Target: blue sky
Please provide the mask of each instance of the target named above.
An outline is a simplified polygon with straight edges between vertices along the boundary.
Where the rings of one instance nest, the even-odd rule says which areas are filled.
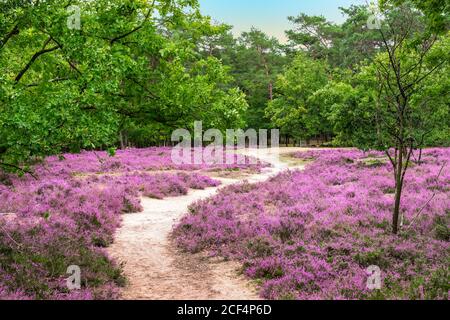
[[[277,37],[284,43],[285,39],[284,31],[290,29],[291,25],[287,19],[288,16],[295,16],[302,12],[311,15],[323,15],[328,19],[335,22],[342,22],[344,19],[338,8],[341,7],[347,7],[353,4],[365,4],[367,0],[199,0],[202,13],[210,16],[217,21],[226,23],[234,26],[234,33],[239,34],[240,32],[249,30],[253,26],[262,30],[268,34]]]

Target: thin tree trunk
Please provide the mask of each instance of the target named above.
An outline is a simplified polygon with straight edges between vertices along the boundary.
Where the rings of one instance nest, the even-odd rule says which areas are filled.
[[[395,203],[393,215],[393,232],[394,234],[398,234],[399,228],[399,221],[400,213],[401,201],[403,186],[403,181],[402,177],[403,169],[403,154],[404,146],[402,145],[400,146],[399,147],[399,154],[398,156],[396,172],[395,171],[396,176],[395,178],[396,182]]]
[[[273,99],[273,84],[271,81],[269,84],[269,100],[272,101]]]
[[[269,81],[268,88],[268,97],[271,102],[273,99],[273,84],[270,76],[271,72],[270,73],[270,68],[266,59],[262,48],[258,47],[258,51],[260,55],[262,63],[263,64],[266,76]]]
[[[123,132],[124,131],[120,130],[119,135],[120,140],[120,144],[121,150],[124,150],[125,148],[124,140],[123,136]]]

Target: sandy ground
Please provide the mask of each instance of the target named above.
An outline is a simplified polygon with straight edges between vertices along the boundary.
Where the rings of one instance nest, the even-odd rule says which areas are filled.
[[[257,287],[238,272],[239,264],[214,258],[210,258],[203,254],[192,255],[181,252],[176,248],[170,239],[170,234],[176,224],[188,211],[188,206],[194,202],[213,196],[223,187],[246,180],[252,183],[264,181],[272,176],[290,168],[301,169],[303,165],[293,164],[280,155],[304,149],[294,148],[283,148],[278,151],[273,149],[259,150],[245,150],[240,153],[257,157],[261,160],[271,163],[273,166],[256,175],[225,179],[221,178],[222,185],[216,188],[209,188],[205,190],[192,190],[185,196],[161,200],[142,198],[143,212],[124,216],[122,226],[116,233],[115,242],[108,250],[111,256],[124,265],[124,273],[129,284],[121,292],[123,299],[144,300],[244,300],[259,299]]]

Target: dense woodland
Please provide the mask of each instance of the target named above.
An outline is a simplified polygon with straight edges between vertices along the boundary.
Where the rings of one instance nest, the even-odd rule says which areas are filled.
[[[203,128],[280,128],[282,142],[298,143],[316,138],[330,145],[385,149],[393,146],[393,137],[403,135],[402,140],[417,147],[450,144],[449,81],[449,1],[384,1],[379,9],[366,6],[353,6],[341,9],[346,18],[343,24],[335,24],[320,16],[309,16],[295,11],[290,18],[292,29],[286,31],[289,41],[285,45],[254,28],[234,37],[230,26],[214,23],[210,17],[201,16],[197,0],[171,0],[153,1],[131,0],[65,1],[56,0],[34,1],[0,0],[0,134],[0,158],[3,168],[22,167],[46,155],[90,149],[104,149],[131,146],[143,147],[168,144],[173,129],[192,128],[194,121],[203,121]],[[67,23],[73,13],[70,9],[74,4],[80,8],[81,29],[68,29]],[[379,30],[367,27],[374,9],[381,10],[383,21]],[[398,107],[404,103],[408,110],[402,110],[402,132],[398,133]]]

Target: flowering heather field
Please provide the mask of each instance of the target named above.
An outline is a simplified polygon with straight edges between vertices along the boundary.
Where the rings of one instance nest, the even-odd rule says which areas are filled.
[[[29,175],[22,177],[3,175],[0,185],[0,257],[0,299],[108,299],[117,297],[117,287],[124,284],[120,266],[114,263],[106,254],[104,248],[112,242],[114,232],[121,222],[121,214],[142,211],[139,198],[143,196],[158,198],[183,195],[190,189],[201,189],[220,184],[201,173],[210,170],[235,170],[244,169],[259,170],[262,165],[228,165],[200,166],[176,165],[171,162],[171,150],[166,148],[120,150],[114,158],[109,156],[104,152],[84,152],[80,154],[49,157],[41,164],[37,165],[34,169],[37,180]],[[79,265],[82,270],[82,290],[69,292],[66,285],[66,270],[69,265]]]
[[[215,197],[192,205],[189,213],[175,229],[174,234],[180,247],[190,252],[208,250],[211,254],[239,260],[246,275],[261,284],[262,298],[278,299],[448,299],[449,292],[450,188],[450,173],[447,168],[450,161],[450,149],[432,149],[425,152],[422,166],[414,163],[407,176],[403,202],[404,225],[399,236],[391,235],[391,212],[394,200],[394,184],[391,166],[381,153],[364,153],[354,150],[315,151],[296,154],[296,158],[311,161],[303,172],[297,171],[284,173],[266,182],[254,185],[246,184],[228,187]],[[371,291],[367,289],[367,268],[372,265],[381,267],[383,286],[381,290]]]

